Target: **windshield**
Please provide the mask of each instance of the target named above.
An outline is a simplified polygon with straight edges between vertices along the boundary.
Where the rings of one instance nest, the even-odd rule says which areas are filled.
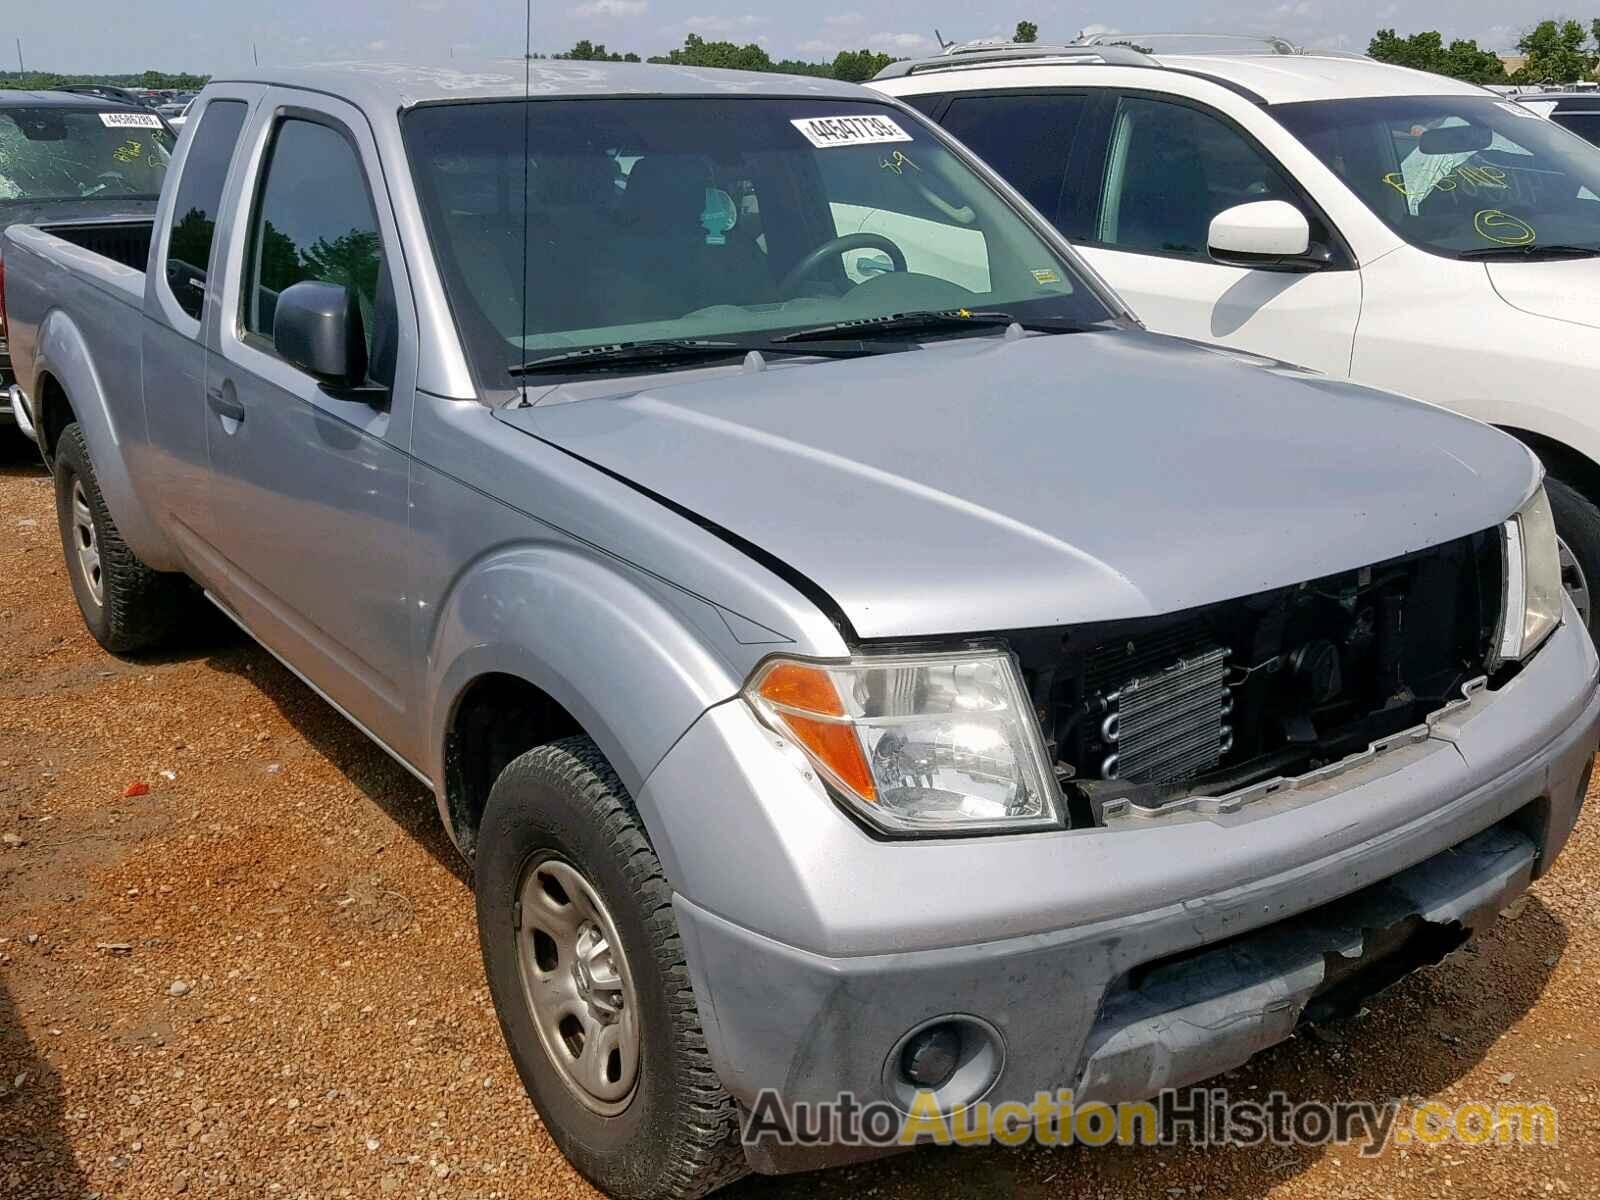
[[[154,198],[159,194],[174,140],[154,113],[53,107],[14,108],[0,108],[0,203],[99,198]]]
[[[1392,229],[1417,247],[1454,257],[1479,257],[1502,248],[1534,250],[1539,246],[1600,247],[1600,150],[1517,104],[1488,97],[1404,97],[1309,102],[1275,106],[1270,111],[1357,194]]]
[[[1004,310],[1022,320],[1101,321],[1110,311],[1063,257],[916,118],[868,99],[841,102],[737,97],[467,103],[420,107],[404,120],[413,170],[453,308],[484,383],[508,387],[519,365],[572,349],[661,340],[763,334],[914,313]],[[963,332],[954,322],[919,339]]]

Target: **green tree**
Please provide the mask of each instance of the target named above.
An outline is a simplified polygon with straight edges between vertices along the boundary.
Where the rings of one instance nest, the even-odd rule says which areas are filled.
[[[756,71],[773,71],[775,65],[765,50],[753,43],[740,46],[728,41],[707,42],[700,35],[691,33],[686,36],[684,46],[673,50],[663,56],[654,56],[647,61],[677,65]]]
[[[1368,55],[1380,61],[1478,83],[1505,81],[1504,68],[1497,55],[1479,47],[1475,41],[1458,39],[1446,47],[1439,31],[1427,31],[1400,38],[1393,29],[1380,29],[1370,41]]]
[[[292,239],[280,231],[269,220],[264,222],[256,252],[259,264],[258,275],[262,286],[276,292],[281,292],[293,284],[310,277],[302,267],[299,253]]]
[[[377,232],[354,229],[330,241],[322,237],[300,251],[301,269],[306,277],[342,285],[354,289],[365,301],[376,294],[381,258],[381,245]]]
[[[576,43],[572,49],[566,52],[553,55],[555,59],[565,60],[627,62],[640,62],[638,54],[609,52],[603,43],[597,44],[587,39],[582,39]]]
[[[828,78],[834,78],[832,64],[825,62],[815,62],[793,59],[782,59],[774,62],[771,69],[777,73]]]
[[[1020,20],[1017,24],[1014,34],[1013,41],[1017,43],[1035,43],[1038,39],[1038,28],[1036,23],[1026,20]]]
[[[841,50],[831,64],[831,76],[840,80],[859,83],[870,79],[894,60],[890,55],[864,48],[854,51]]]
[[[1594,74],[1597,58],[1588,46],[1589,32],[1576,20],[1544,20],[1523,35],[1517,45],[1520,52],[1527,56],[1527,62],[1513,77],[1519,82],[1542,83],[1570,83],[1588,79]]]
[[[1508,80],[1504,65],[1496,53],[1478,46],[1475,40],[1458,40],[1451,42],[1445,53],[1445,66],[1441,73],[1462,80],[1479,84],[1502,83]]]

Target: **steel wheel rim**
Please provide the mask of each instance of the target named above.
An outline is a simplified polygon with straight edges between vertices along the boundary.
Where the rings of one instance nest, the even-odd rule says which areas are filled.
[[[81,574],[96,605],[103,605],[104,593],[103,569],[98,544],[98,536],[92,512],[80,477],[73,476],[71,491],[73,541]]]
[[[529,862],[518,885],[514,920],[518,962],[525,1000],[543,1049],[565,1085],[586,1107],[603,1116],[616,1116],[631,1102],[639,1077],[640,1037],[637,995],[624,948],[611,914],[593,887],[577,869],[559,858],[549,856]]]
[[[1564,539],[1558,537],[1557,541],[1562,584],[1578,612],[1583,624],[1588,627],[1590,622],[1592,603],[1590,588],[1584,571]]]

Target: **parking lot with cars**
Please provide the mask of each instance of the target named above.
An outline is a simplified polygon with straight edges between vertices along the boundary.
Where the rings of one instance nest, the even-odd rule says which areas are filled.
[[[210,81],[176,137],[164,117],[107,95],[31,96],[6,119],[37,211],[0,234],[10,422],[0,483],[0,565],[16,583],[0,614],[0,874],[16,929],[0,929],[2,1184],[22,1194],[538,1194],[595,1188],[620,1200],[688,1200],[731,1185],[752,1194],[1020,1195],[1589,1194],[1594,1188],[1595,820],[1583,813],[1600,719],[1590,582],[1600,574],[1586,415],[1507,393],[1454,413],[1377,390],[1360,367],[1380,320],[1372,264],[1455,259],[1451,296],[1534,312],[1554,270],[1600,255],[1570,231],[1543,241],[1526,214],[1580,230],[1600,159],[1552,122],[1470,88],[1392,117],[1414,75],[1270,42],[1259,56],[1164,59],[1128,45],[978,46],[883,70],[917,109],[847,83],[625,63],[264,68]],[[1085,169],[1108,184],[1053,222],[930,119],[1018,97],[1069,101],[1080,137],[1023,174]],[[1342,151],[1318,161],[1287,133],[1331,89],[1376,119],[1380,187]],[[1257,187],[1261,152],[1233,122],[1255,123],[1323,192]],[[1214,289],[1193,308],[1212,335],[1169,321],[1162,288]]]

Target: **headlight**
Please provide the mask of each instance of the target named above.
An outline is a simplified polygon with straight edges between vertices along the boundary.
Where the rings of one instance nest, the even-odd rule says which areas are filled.
[[[1554,522],[1547,495],[1542,485],[1529,502],[1504,525],[1505,565],[1505,599],[1500,651],[1503,660],[1519,660],[1533,653],[1561,622],[1564,597]]]
[[[764,663],[748,683],[745,696],[764,722],[802,751],[843,800],[870,823],[889,833],[930,835],[1057,828],[1063,824],[1038,725],[1012,657],[998,651],[871,657],[838,664],[779,658]]]

